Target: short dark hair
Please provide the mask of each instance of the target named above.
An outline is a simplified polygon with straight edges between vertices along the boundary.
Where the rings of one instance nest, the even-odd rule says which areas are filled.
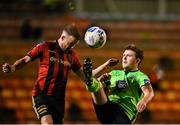
[[[140,60],[139,64],[138,65],[140,64],[144,57],[143,52],[141,49],[137,48],[134,44],[129,44],[131,45],[126,46],[124,50],[124,51],[127,50],[131,50],[135,52],[136,54],[135,53],[136,58],[139,58]]]
[[[79,41],[81,38],[80,34],[76,26],[74,25],[76,24],[71,24],[66,26],[65,26],[63,30],[65,31],[70,35],[74,36],[77,41]]]

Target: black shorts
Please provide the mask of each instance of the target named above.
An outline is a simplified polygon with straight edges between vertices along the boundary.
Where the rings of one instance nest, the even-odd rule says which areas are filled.
[[[96,115],[101,124],[131,124],[131,122],[127,115],[124,112],[121,107],[117,104],[108,100],[107,103],[106,103],[103,105],[96,105],[93,101],[93,104],[95,109]]]
[[[56,124],[61,124],[63,123],[64,111],[64,101],[60,100],[58,100],[50,96],[45,95],[41,94],[42,95],[38,95],[34,97],[32,97],[33,105],[33,107],[37,115],[38,119],[41,119],[41,117],[47,115],[51,115],[53,119],[53,123]]]

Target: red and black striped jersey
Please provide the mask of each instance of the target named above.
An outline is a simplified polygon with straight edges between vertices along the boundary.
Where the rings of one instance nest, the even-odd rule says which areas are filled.
[[[71,68],[74,72],[80,69],[81,65],[79,58],[73,50],[69,50],[68,52],[64,52],[59,46],[57,42],[44,42],[39,44],[35,47],[29,52],[28,51],[28,56],[30,56],[32,60],[39,58],[39,66],[38,77],[32,91],[32,96],[35,96],[42,93],[50,96],[54,96],[59,98],[64,99],[65,95],[65,90],[68,77],[69,70],[71,70]]]

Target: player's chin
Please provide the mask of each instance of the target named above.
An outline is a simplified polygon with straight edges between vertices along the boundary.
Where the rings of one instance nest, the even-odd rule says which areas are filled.
[[[128,69],[128,65],[124,63],[122,65],[123,70],[124,69]]]
[[[72,49],[72,47],[67,47],[65,50],[66,52]]]

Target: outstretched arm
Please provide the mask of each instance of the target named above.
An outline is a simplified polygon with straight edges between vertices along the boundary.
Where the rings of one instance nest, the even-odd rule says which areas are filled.
[[[146,106],[149,102],[150,101],[151,101],[154,95],[154,93],[151,85],[146,85],[148,86],[142,86],[141,88],[144,94],[143,98],[138,102],[137,106],[137,110],[138,112],[142,112],[146,107]]]
[[[92,71],[92,75],[94,76],[100,73],[109,67],[112,67],[118,64],[119,60],[114,58],[113,58],[111,59],[110,59],[103,64],[98,67]],[[81,67],[77,72],[76,70],[76,73],[81,79],[82,80],[84,81],[85,79],[84,75],[83,70]]]
[[[103,64],[98,67],[92,71],[93,75],[94,76],[95,76],[100,73],[106,69],[114,66],[118,64],[119,62],[119,60],[114,58],[112,58],[110,59]]]
[[[29,56],[26,56],[22,58],[14,62],[15,63],[11,65],[8,63],[3,64],[2,67],[3,72],[6,73],[13,72],[21,68],[32,60],[31,59]]]

